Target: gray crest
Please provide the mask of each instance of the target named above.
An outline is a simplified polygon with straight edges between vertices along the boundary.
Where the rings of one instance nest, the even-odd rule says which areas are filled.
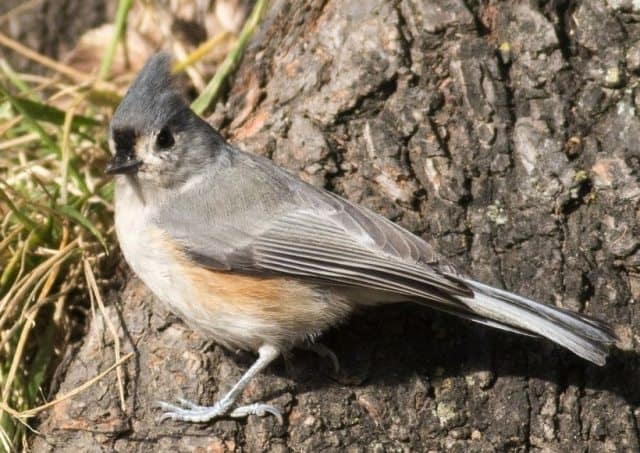
[[[112,130],[125,129],[133,129],[140,133],[145,133],[162,128],[167,121],[177,113],[189,108],[181,93],[175,85],[175,80],[171,73],[171,57],[166,53],[160,52],[150,58],[132,84],[114,114],[111,125]]]

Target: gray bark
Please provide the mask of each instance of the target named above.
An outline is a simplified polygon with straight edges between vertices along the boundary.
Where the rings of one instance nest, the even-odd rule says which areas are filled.
[[[41,435],[33,438],[35,451],[444,451],[639,451],[638,426],[640,390],[639,330],[640,268],[640,133],[638,77],[640,70],[640,8],[625,0],[483,2],[455,0],[384,0],[274,1],[229,87],[228,99],[210,118],[233,142],[270,158],[303,178],[376,210],[430,241],[441,253],[477,279],[544,301],[612,321],[622,341],[605,368],[597,368],[546,342],[503,333],[405,304],[362,312],[321,339],[339,356],[342,370],[334,374],[329,363],[304,350],[270,368],[245,391],[244,401],[266,400],[284,409],[286,422],[282,427],[271,417],[193,425],[175,422],[155,423],[154,400],[181,397],[212,404],[255,359],[250,354],[227,352],[160,311],[144,286],[134,278],[108,309],[111,318],[119,323],[125,350],[137,355],[126,367],[126,411],[120,409],[114,373],[81,395],[54,408],[38,421]],[[112,343],[99,316],[77,351],[65,362],[59,394],[74,388],[113,363]]]

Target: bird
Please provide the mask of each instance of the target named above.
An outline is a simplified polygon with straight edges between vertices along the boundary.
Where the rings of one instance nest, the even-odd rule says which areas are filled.
[[[236,404],[244,388],[275,359],[300,345],[311,344],[327,329],[342,323],[356,310],[383,304],[413,302],[491,327],[523,335],[545,338],[602,367],[612,346],[617,340],[612,328],[598,319],[543,303],[479,282],[456,270],[431,244],[382,216],[329,191],[304,182],[266,158],[238,149],[191,109],[171,72],[171,55],[160,51],[145,63],[111,118],[108,142],[113,155],[104,172],[115,176],[115,229],[124,260],[158,299],[190,326],[226,348],[256,352],[257,359],[227,393],[209,407],[182,399],[175,402],[157,402],[163,412],[159,419],[203,423],[219,418],[273,415],[282,423],[281,410],[267,403]]]

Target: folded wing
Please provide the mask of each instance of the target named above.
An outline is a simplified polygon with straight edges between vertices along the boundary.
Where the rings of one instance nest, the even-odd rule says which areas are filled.
[[[610,344],[615,341],[614,335],[605,324],[579,314],[569,312],[478,283],[458,274],[439,257],[426,242],[385,218],[326,191],[306,185],[267,162],[253,159],[249,176],[260,178],[260,192],[243,193],[243,185],[215,181],[230,190],[224,200],[216,199],[215,189],[197,191],[213,195],[198,199],[201,206],[195,206],[188,218],[175,218],[172,208],[165,210],[159,220],[173,238],[182,244],[187,255],[200,264],[214,269],[262,275],[287,275],[332,285],[359,287],[381,292],[381,299],[385,301],[384,293],[405,298],[479,323],[522,334],[546,337],[594,363],[603,364]]]

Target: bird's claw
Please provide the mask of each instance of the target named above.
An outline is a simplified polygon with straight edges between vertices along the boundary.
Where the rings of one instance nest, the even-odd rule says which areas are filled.
[[[157,421],[162,422],[168,419],[188,422],[203,423],[207,422],[217,417],[224,415],[228,408],[219,403],[217,403],[212,406],[202,406],[181,398],[177,400],[179,404],[174,404],[162,401],[157,402],[158,406],[165,411]]]
[[[163,401],[158,401],[157,404],[164,412],[158,419],[159,424],[168,419],[180,421],[199,423],[204,423],[228,414],[232,418],[243,418],[250,415],[256,415],[262,417],[268,414],[275,416],[279,423],[283,425],[283,417],[279,409],[271,405],[260,403],[255,403],[243,406],[239,406],[229,413],[229,405],[222,400],[211,406],[202,406],[182,398],[178,398],[178,404],[174,404]]]
[[[269,414],[273,415],[278,421],[281,425],[284,423],[282,414],[279,409],[269,404],[257,403],[247,405],[238,407],[231,412],[230,416],[234,418],[243,418],[249,415],[256,415],[260,417],[263,417]]]

